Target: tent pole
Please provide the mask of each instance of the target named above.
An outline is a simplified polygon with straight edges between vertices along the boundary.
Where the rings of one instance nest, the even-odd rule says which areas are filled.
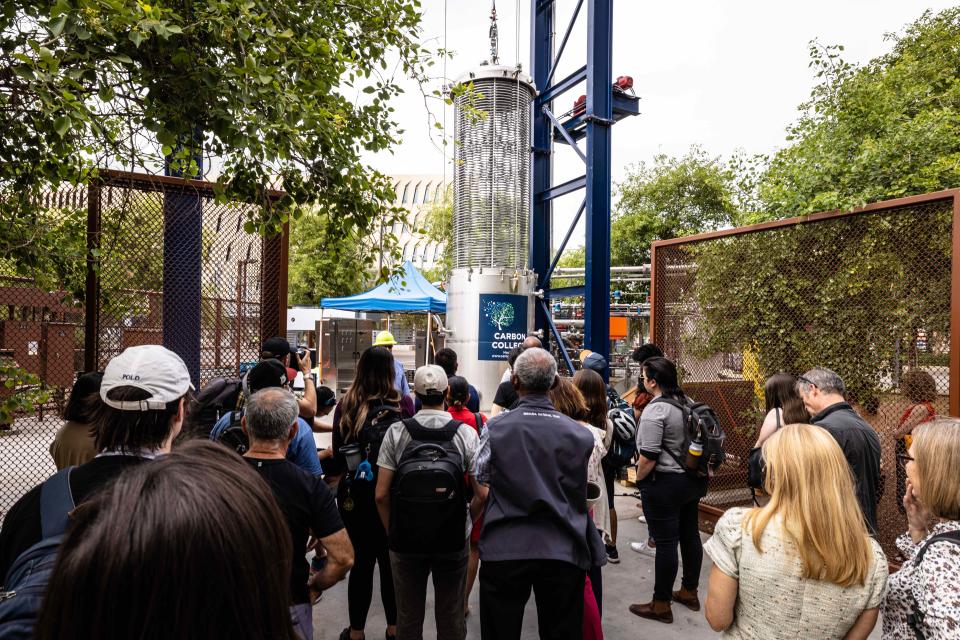
[[[322,306],[320,310],[319,334],[317,337],[317,378],[317,382],[315,387],[323,384],[323,371],[322,367],[323,359],[323,354],[324,314]]]
[[[427,316],[427,330],[426,339],[425,364],[431,364],[431,348],[432,320],[432,316],[430,311],[428,311]]]

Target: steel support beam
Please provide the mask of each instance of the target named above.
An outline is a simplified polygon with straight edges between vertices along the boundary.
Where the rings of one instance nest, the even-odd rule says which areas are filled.
[[[553,64],[553,35],[555,6],[552,0],[539,0],[532,4],[531,64],[535,86],[542,92],[548,87]],[[531,195],[548,191],[552,182],[553,125],[542,110],[542,106],[550,106],[550,99],[538,99],[534,101],[532,117],[533,154],[532,161],[532,182]],[[545,273],[550,265],[552,232],[552,205],[550,201],[533,196],[531,205],[530,256],[530,267],[538,274]],[[549,312],[543,304],[535,305],[535,328],[542,331],[544,347],[549,347],[550,333],[550,321]]]
[[[587,171],[586,178],[586,238],[584,338],[585,347],[609,359],[610,268],[611,144],[612,101],[612,0],[588,0],[588,48],[586,117],[587,121],[586,138]]]
[[[573,179],[540,192],[535,192],[535,202],[540,201],[548,202],[562,196],[584,188],[587,184],[589,176],[585,175]]]
[[[580,83],[587,79],[587,66],[585,65],[572,74],[552,85],[543,89],[535,100],[537,106],[548,105],[559,96],[568,91]]]

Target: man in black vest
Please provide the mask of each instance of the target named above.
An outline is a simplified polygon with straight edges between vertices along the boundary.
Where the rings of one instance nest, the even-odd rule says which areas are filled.
[[[827,368],[815,368],[798,377],[796,388],[811,416],[811,423],[827,430],[836,439],[846,458],[853,474],[859,503],[871,533],[877,534],[877,494],[881,479],[880,472],[880,442],[876,431],[845,401],[845,386],[839,375]]]
[[[553,356],[541,348],[530,348],[516,359],[511,380],[520,398],[514,409],[491,420],[482,437],[475,464],[478,489],[473,506],[475,516],[485,506],[484,522],[480,540],[480,605],[482,638],[489,640],[520,639],[524,609],[532,588],[535,593],[541,638],[578,640],[582,634],[585,574],[592,565],[605,563],[605,551],[599,535],[589,519],[586,500],[588,460],[593,447],[592,436],[583,426],[555,410],[546,393],[557,383],[557,365]]]

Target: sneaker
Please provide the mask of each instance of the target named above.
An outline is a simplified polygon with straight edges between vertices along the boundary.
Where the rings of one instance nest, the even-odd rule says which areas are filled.
[[[614,564],[618,564],[620,561],[619,555],[616,546],[606,545],[606,551],[608,562]]]
[[[649,546],[648,541],[644,541],[640,542],[634,542],[630,543],[630,548],[635,552],[652,557],[656,557],[656,548]]]

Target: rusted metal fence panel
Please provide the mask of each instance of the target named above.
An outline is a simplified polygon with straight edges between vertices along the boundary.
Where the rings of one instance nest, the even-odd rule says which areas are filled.
[[[0,428],[0,518],[24,492],[55,471],[48,447],[63,422],[60,416],[78,372],[103,369],[109,360],[128,346],[171,343],[170,336],[164,336],[164,227],[171,203],[187,202],[201,217],[199,274],[186,273],[199,290],[177,282],[175,295],[199,300],[199,327],[189,328],[199,334],[199,384],[217,376],[235,375],[244,364],[257,361],[263,338],[285,333],[286,281],[286,235],[268,238],[244,232],[243,225],[254,204],[217,202],[211,183],[104,170],[96,184],[46,193],[44,203],[56,220],[78,220],[78,224],[63,224],[64,243],[78,248],[74,278],[57,291],[44,291],[31,279],[0,273],[0,357],[38,376],[50,399],[32,411],[19,413],[11,423]]]
[[[898,424],[913,403],[929,399],[940,416],[960,413],[960,384],[957,341],[960,316],[960,232],[960,189],[874,204],[852,213],[825,213],[654,243],[652,255],[651,337],[679,367],[686,392],[713,407],[728,434],[729,460],[713,479],[700,508],[707,523],[729,506],[752,503],[746,484],[746,459],[763,418],[763,383],[767,377],[780,371],[798,375],[815,366],[827,366],[844,378],[850,403],[877,431],[881,439],[884,485],[878,508],[879,538],[891,560],[895,557],[894,538],[906,528],[902,511],[903,471],[896,458]],[[903,377],[911,370],[933,379],[931,398],[920,398]]]

